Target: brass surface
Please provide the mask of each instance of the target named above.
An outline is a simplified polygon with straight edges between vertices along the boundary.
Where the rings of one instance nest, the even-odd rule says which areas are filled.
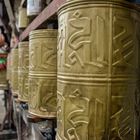
[[[55,117],[56,115],[56,70],[56,61],[57,35],[57,30],[49,29],[40,30],[32,31],[30,34],[29,39],[30,37],[29,46],[29,112],[34,115],[42,117]]]
[[[11,84],[12,94],[14,95],[18,95],[18,50],[19,49],[15,48],[11,50]]]
[[[44,5],[43,1],[45,0],[27,0],[27,15],[30,16],[34,16],[39,14],[43,8],[43,3]]]
[[[29,42],[25,41],[23,42],[19,42],[19,53],[18,57],[19,55],[18,70],[18,81],[19,95],[18,97],[20,101],[25,102],[29,101],[28,100],[28,82],[29,66]]]
[[[19,16],[18,27],[21,28],[26,28],[28,24],[27,10],[26,8],[21,8],[20,6],[19,11]]]
[[[59,11],[58,57],[58,61],[57,68],[58,66],[57,93],[58,100],[57,113],[57,140],[138,140],[140,106],[139,78],[138,74],[140,65],[139,57],[140,27],[139,12],[131,7],[131,5],[112,2],[108,3],[88,0],[84,1],[70,2],[61,7]]]

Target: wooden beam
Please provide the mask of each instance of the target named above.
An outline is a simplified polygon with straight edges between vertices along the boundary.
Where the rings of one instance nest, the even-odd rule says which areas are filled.
[[[13,23],[15,20],[14,16],[11,5],[9,0],[4,0],[5,6],[6,7],[9,18],[9,20]]]
[[[9,19],[10,22],[9,22],[12,29],[12,31],[13,29],[16,33],[18,30],[15,24],[15,19],[12,8],[10,1],[11,0],[4,0],[4,2],[7,12]],[[15,0],[15,2],[16,2],[16,1]]]

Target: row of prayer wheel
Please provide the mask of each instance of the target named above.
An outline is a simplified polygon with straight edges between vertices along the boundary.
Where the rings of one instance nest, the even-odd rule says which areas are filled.
[[[30,113],[41,117],[53,117],[57,114],[57,140],[111,140],[134,140],[138,139],[140,120],[140,98],[139,79],[140,63],[139,59],[140,55],[140,19],[140,12],[138,8],[128,3],[120,2],[112,2],[84,0],[69,1],[60,8],[58,14],[59,26],[57,39],[57,30],[36,30],[31,32],[29,38],[29,48],[28,46],[28,42],[19,42],[19,49],[13,49],[11,53],[12,60],[11,83],[13,93],[18,93],[21,100],[28,101]],[[18,57],[19,59],[19,63],[17,63]]]
[[[56,117],[56,81],[57,77],[56,73],[57,67],[56,63],[57,63],[57,30],[53,29],[46,29],[42,30],[36,30],[31,32],[30,35],[30,40],[29,42],[25,41],[24,42],[20,42],[18,48],[12,49],[11,54],[9,54],[8,59],[8,64],[12,67],[8,66],[7,73],[7,79],[10,79],[11,86],[13,95],[18,97],[18,99],[22,102],[28,102],[29,104],[29,112],[32,114],[42,117]],[[10,56],[11,58],[11,65],[9,62]]]

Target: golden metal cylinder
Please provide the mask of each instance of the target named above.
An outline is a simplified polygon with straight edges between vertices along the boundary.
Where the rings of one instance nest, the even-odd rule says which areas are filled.
[[[18,27],[21,28],[26,28],[28,24],[27,10],[28,9],[20,7],[19,10],[19,16]]]
[[[29,46],[29,112],[37,116],[44,117],[56,117],[56,60],[57,37],[57,30],[51,29],[43,29],[45,30],[40,30],[32,31],[30,34],[29,39],[30,37]]]
[[[86,1],[81,1],[67,2],[64,6],[60,8],[59,13],[58,57],[58,61],[57,68],[58,66],[57,93],[58,100],[57,133],[57,140],[104,140],[136,140],[138,135],[139,127],[139,115],[140,111],[139,106],[140,96],[139,87],[137,82],[139,79],[138,74],[140,65],[138,59],[139,52],[140,28],[139,13],[137,9],[128,4],[123,5],[122,3],[116,2],[108,2],[110,3],[88,0]]]
[[[19,94],[18,99],[23,102],[27,102],[28,100],[28,82],[29,66],[29,42],[27,41],[23,41],[25,42],[19,42],[19,55],[18,70],[18,82]]]
[[[43,8],[43,3],[44,5],[43,1],[45,0],[27,0],[27,15],[30,16],[34,16],[39,14]]]
[[[18,48],[14,48],[13,50],[12,48],[11,55],[11,70],[12,68],[11,73],[11,87],[12,93],[14,96],[18,95]]]

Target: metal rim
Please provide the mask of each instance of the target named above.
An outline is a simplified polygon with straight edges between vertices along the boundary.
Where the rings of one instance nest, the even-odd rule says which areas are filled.
[[[29,36],[29,40],[36,38],[44,38],[48,37],[51,38],[49,37],[56,38],[57,36],[57,29],[40,29],[38,30],[34,30],[30,32]]]
[[[140,8],[137,8],[139,7],[129,2],[123,1],[105,1],[101,0],[95,1],[88,0],[84,1],[86,0],[81,1],[77,0],[75,1],[69,1],[62,5],[58,10],[58,14],[59,16],[64,13],[70,11],[74,10],[75,9],[79,8],[79,9],[83,7],[97,7],[95,8],[100,7],[104,7],[113,8],[122,7],[137,11],[139,11],[140,13]]]

